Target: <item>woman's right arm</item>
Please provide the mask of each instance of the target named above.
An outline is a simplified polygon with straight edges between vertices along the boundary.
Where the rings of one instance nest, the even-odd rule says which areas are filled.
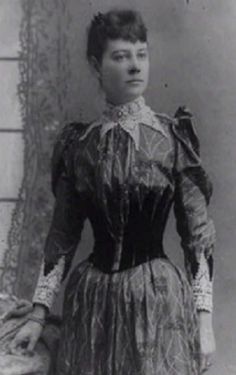
[[[18,354],[29,355],[33,352],[36,345],[42,333],[44,325],[47,312],[47,308],[43,305],[39,304],[35,304],[33,311],[27,322],[18,332],[14,338],[9,345],[9,349],[10,353],[14,354]]]
[[[12,352],[21,347],[28,350],[33,350],[41,334],[44,325],[45,319],[52,306],[56,296],[60,289],[61,284],[68,272],[80,238],[86,216],[85,203],[85,198],[76,192],[74,178],[70,164],[70,158],[66,140],[63,138],[64,134],[63,132],[61,138],[56,144],[53,155],[53,171],[52,175],[53,189],[56,198],[51,226],[46,241],[44,251],[44,257],[42,262],[38,280],[33,299],[34,308],[26,324],[17,334],[11,345]],[[68,128],[66,135],[68,139]]]

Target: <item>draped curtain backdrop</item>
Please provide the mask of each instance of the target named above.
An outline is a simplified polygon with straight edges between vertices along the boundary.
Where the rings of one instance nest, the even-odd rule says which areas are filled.
[[[151,76],[150,85],[146,94],[147,102],[156,110],[173,114],[179,105],[186,105],[190,107],[195,116],[197,129],[200,139],[204,164],[212,179],[215,187],[210,213],[215,220],[218,236],[216,251],[215,302],[215,323],[218,348],[216,365],[208,375],[235,375],[236,371],[235,349],[236,345],[236,315],[235,236],[236,206],[234,198],[236,194],[235,151],[236,129],[235,125],[236,111],[235,101],[236,85],[236,7],[235,0],[177,0],[159,1],[126,0],[21,0],[23,15],[20,36],[21,47],[20,54],[20,83],[18,89],[24,126],[25,155],[24,162],[24,177],[20,195],[20,200],[15,209],[8,238],[8,248],[4,261],[5,270],[1,276],[0,285],[3,292],[12,293],[22,297],[31,298],[37,278],[46,234],[49,227],[52,213],[53,197],[50,191],[50,160],[53,143],[57,133],[66,122],[78,120],[92,120],[101,110],[103,101],[98,84],[92,75],[85,58],[86,40],[86,28],[95,12],[107,10],[112,6],[124,6],[140,10],[148,24],[151,60]],[[172,216],[166,234],[165,243],[167,250],[178,264],[182,264],[178,238],[174,229],[174,220]],[[80,247],[79,258],[87,255],[92,243],[91,229],[87,223]]]
[[[47,1],[29,0],[21,1],[23,13],[20,35],[21,48],[19,69],[20,73],[20,83],[18,89],[24,126],[25,155],[24,160],[24,176],[20,194],[20,199],[15,209],[12,219],[12,223],[8,238],[9,247],[5,257],[5,268],[1,280],[1,287],[4,292],[11,293],[27,298],[31,297],[36,280],[46,233],[48,229],[52,210],[52,197],[50,193],[50,159],[52,143],[57,129],[66,119],[67,85],[69,71],[67,37],[62,20],[68,17],[64,1],[51,1],[48,5]]]

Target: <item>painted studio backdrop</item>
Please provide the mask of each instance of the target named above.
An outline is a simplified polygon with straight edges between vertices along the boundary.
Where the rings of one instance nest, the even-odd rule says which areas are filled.
[[[151,79],[145,100],[157,111],[173,114],[179,105],[186,105],[194,114],[196,127],[200,138],[202,158],[214,184],[214,194],[209,213],[215,221],[217,233],[214,310],[214,318],[217,346],[216,365],[210,370],[209,375],[236,375],[236,274],[235,270],[236,258],[236,128],[235,124],[236,114],[236,0],[97,0],[0,0],[0,72],[1,76],[0,157],[1,182],[0,187],[0,292],[31,298],[37,277],[45,238],[50,222],[53,200],[50,190],[50,159],[53,143],[57,133],[66,122],[74,120],[91,120],[100,112],[103,103],[96,80],[92,76],[85,59],[86,27],[95,12],[106,10],[113,6],[127,6],[141,11],[148,26],[151,55]],[[176,233],[174,220],[171,216],[165,240],[167,250],[178,264],[182,266],[182,253]],[[92,246],[93,240],[91,230],[87,222],[79,248],[77,261],[87,256]]]

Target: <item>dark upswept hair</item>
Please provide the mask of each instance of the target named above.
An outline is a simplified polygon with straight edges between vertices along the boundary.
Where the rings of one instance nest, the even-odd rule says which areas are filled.
[[[100,63],[101,63],[104,51],[106,50],[108,40],[116,40],[121,39],[135,43],[136,41],[147,42],[147,29],[141,16],[139,12],[131,10],[125,9],[121,10],[117,9],[113,9],[105,13],[97,13],[92,20],[88,30],[87,49],[87,56],[88,62],[93,56]]]

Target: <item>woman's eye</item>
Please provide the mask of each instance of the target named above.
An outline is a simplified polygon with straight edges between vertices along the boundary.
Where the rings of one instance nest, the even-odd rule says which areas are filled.
[[[138,54],[138,58],[142,59],[146,59],[148,55],[146,52],[141,52],[139,53]]]
[[[119,62],[124,60],[125,59],[125,55],[115,55],[114,58],[114,60]]]

